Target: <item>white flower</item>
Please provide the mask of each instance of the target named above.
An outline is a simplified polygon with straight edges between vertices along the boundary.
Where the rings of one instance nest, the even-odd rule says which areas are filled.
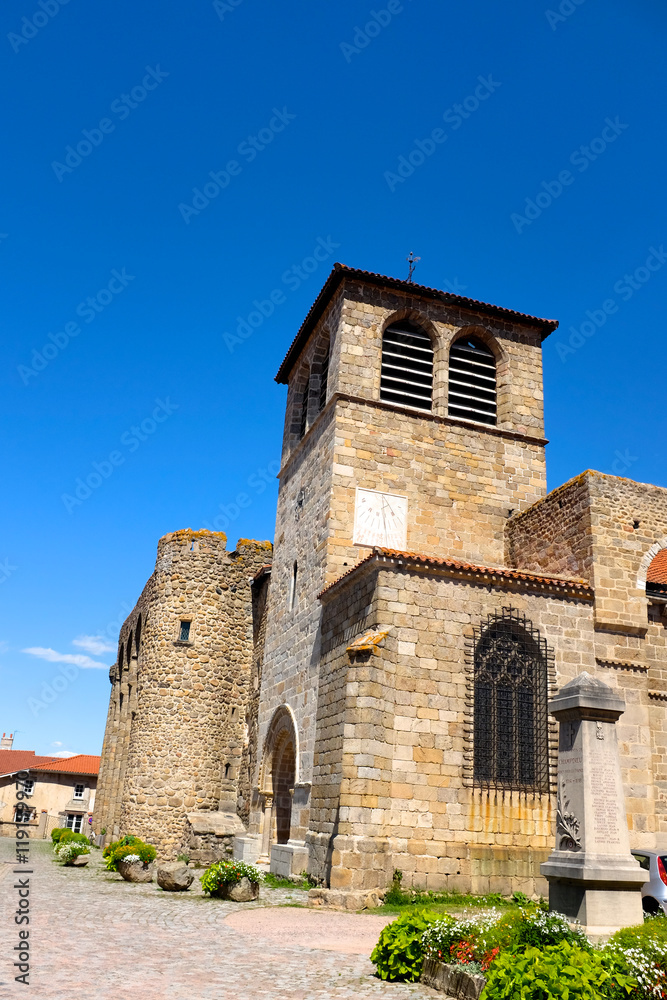
[[[129,854],[120,860],[124,862],[129,863],[141,862],[141,858],[135,854]]]

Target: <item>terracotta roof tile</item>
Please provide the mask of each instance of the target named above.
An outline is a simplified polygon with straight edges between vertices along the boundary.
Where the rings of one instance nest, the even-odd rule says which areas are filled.
[[[372,552],[344,574],[321,591],[318,597],[322,597],[361,567],[371,561],[384,559],[395,561],[399,560],[425,566],[430,566],[440,569],[446,569],[476,577],[491,577],[522,581],[534,585],[569,591],[576,590],[592,596],[594,591],[584,580],[537,574],[524,570],[499,567],[487,567],[450,558],[445,558],[384,548],[374,548]]]
[[[59,758],[52,761],[39,767],[39,771],[48,771],[62,773],[90,774],[98,775],[101,757],[94,755],[84,755],[80,754],[67,758]]]
[[[278,383],[286,384],[291,369],[307,340],[323,313],[329,301],[337,290],[342,281],[347,277],[386,287],[402,290],[417,296],[440,300],[447,304],[458,305],[472,311],[485,313],[528,325],[542,328],[543,339],[557,328],[559,321],[536,317],[531,315],[463,296],[376,273],[349,267],[340,263],[335,263],[333,268],[294,339],[280,367],[275,379]]]
[[[647,583],[655,583],[667,585],[667,547],[658,552],[652,561],[647,571]]]
[[[0,775],[6,775],[54,761],[55,757],[43,756],[36,756],[34,751],[24,750],[8,750],[4,749],[0,751]]]

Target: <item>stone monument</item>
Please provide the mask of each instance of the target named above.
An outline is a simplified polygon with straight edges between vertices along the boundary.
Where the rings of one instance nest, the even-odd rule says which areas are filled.
[[[647,877],[630,852],[615,722],[625,710],[625,702],[607,685],[584,672],[563,687],[555,698],[549,702],[549,711],[559,722],[559,740],[556,839],[555,849],[540,870],[549,882],[549,907],[581,922],[586,933],[599,937],[610,934],[622,927],[643,923],[643,915],[640,889]]]

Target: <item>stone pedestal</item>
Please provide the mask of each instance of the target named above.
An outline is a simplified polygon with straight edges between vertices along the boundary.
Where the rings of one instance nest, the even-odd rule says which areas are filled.
[[[277,875],[285,877],[293,875],[299,875],[308,868],[308,849],[303,842],[290,841],[285,844],[275,844],[271,847],[270,860],[270,871]]]
[[[260,835],[256,834],[247,834],[234,837],[233,844],[233,856],[235,860],[240,860],[248,863],[255,864],[258,860],[260,856],[262,844]]]
[[[584,672],[564,687],[549,704],[549,710],[559,723],[558,788],[555,849],[540,870],[549,881],[549,907],[581,922],[586,932],[594,937],[607,936],[622,927],[642,923],[643,915],[640,890],[647,877],[630,853],[626,814],[617,743],[616,722],[625,709],[625,703],[610,687]]]

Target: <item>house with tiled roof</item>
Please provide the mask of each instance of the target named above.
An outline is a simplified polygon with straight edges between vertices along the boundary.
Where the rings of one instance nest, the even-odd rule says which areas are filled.
[[[233,553],[224,551],[224,516],[207,531],[177,532],[160,540],[155,572],[120,633],[102,759],[96,826],[144,836],[166,853],[219,857],[229,848],[240,857],[265,859],[278,874],[308,872],[331,888],[361,892],[390,884],[394,869],[403,871],[403,884],[437,890],[546,892],[540,872],[556,837],[558,738],[547,702],[583,670],[616,689],[627,705],[617,727],[631,847],[651,848],[667,827],[667,489],[589,470],[547,492],[541,346],[558,322],[337,263],[293,340],[275,378],[287,391],[273,562],[244,540]]]
[[[15,833],[17,823],[22,824],[32,838],[46,839],[55,827],[67,827],[77,832],[88,833],[92,827],[88,821],[93,811],[100,761],[100,757],[92,755],[75,755],[67,758],[39,756],[32,751],[12,750],[12,737],[7,738],[3,733],[3,747],[0,751],[0,836],[9,836]]]

